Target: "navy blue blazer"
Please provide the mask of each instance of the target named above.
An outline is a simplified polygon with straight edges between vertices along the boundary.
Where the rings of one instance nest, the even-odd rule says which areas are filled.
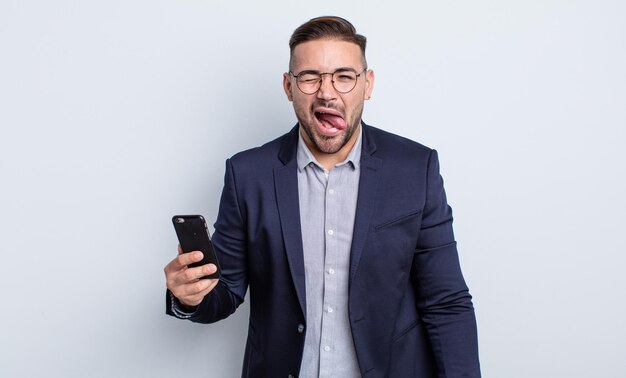
[[[412,141],[363,124],[363,135],[360,180],[351,253],[349,283],[349,318],[359,366],[363,377],[480,377],[476,324],[471,298],[461,272],[452,227],[452,212],[447,204],[436,151]],[[202,323],[211,323],[229,316],[243,302],[246,291],[250,286],[250,319],[242,377],[286,377],[298,375],[302,356],[306,325],[305,279],[299,208],[296,158],[298,131],[297,125],[288,133],[260,147],[239,153],[226,162],[225,181],[213,241],[222,269],[222,278],[214,290],[206,296],[190,320]],[[167,312],[172,314],[168,299]]]

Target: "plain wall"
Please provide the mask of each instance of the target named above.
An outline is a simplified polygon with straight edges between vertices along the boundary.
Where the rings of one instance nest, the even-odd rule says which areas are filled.
[[[169,218],[176,213],[202,213],[212,224],[217,212],[225,159],[238,151],[259,145],[289,130],[296,120],[280,84],[288,65],[288,36],[298,25],[317,15],[334,14],[349,18],[368,39],[368,63],[377,75],[373,97],[365,106],[364,121],[438,149],[450,203],[455,211],[455,227],[463,270],[474,298],[478,320],[482,369],[484,377],[617,377],[626,375],[626,340],[624,216],[626,212],[625,146],[626,110],[626,5],[625,1],[489,1],[343,2],[106,1],[0,1],[0,299],[0,377],[239,377],[247,328],[247,303],[224,322],[203,326],[164,315],[164,265],[175,256],[177,241]]]

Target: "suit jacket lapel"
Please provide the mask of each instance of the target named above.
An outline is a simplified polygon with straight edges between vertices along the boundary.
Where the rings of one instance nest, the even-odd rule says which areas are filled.
[[[290,270],[298,298],[303,314],[306,314],[305,276],[299,205],[296,153],[299,128],[297,124],[286,138],[278,157],[284,165],[274,168],[274,181],[283,238]],[[371,155],[376,151],[375,141],[371,138],[368,125],[362,124],[363,132],[359,188],[351,250],[350,275],[350,283],[356,274],[369,230],[375,202],[378,191],[378,185],[382,160]]]
[[[299,205],[297,170],[296,156],[298,140],[298,124],[288,135],[283,145],[279,154],[279,158],[285,165],[274,168],[274,183],[283,238],[290,270],[298,298],[303,314],[306,314],[305,276]]]
[[[362,150],[360,166],[360,178],[352,242],[351,252],[350,275],[350,284],[356,273],[360,261],[364,246],[369,230],[375,202],[378,190],[378,183],[382,164],[382,160],[376,157],[372,156],[376,149],[375,142],[371,136],[369,131],[369,127],[363,123],[363,133]]]

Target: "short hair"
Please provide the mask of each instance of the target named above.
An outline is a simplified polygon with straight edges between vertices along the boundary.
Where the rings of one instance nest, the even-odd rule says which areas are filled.
[[[356,29],[350,22],[343,18],[335,16],[324,16],[314,18],[298,27],[293,33],[289,41],[290,51],[290,61],[289,65],[291,66],[295,47],[300,44],[308,41],[321,40],[337,40],[355,43],[360,47],[362,54],[362,60],[365,67],[367,66],[365,55],[366,45],[367,40],[365,36],[356,33]]]

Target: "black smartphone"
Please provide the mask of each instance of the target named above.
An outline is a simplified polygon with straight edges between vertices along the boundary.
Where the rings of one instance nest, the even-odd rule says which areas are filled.
[[[216,272],[210,275],[202,277],[203,279],[212,278],[210,279],[220,278],[221,274],[221,270],[211,242],[209,231],[205,219],[200,215],[175,215],[172,219],[177,236],[182,249],[183,253],[187,253],[193,251],[201,251],[203,254],[203,259],[198,262],[190,264],[189,267],[195,267],[204,265],[210,263],[215,264],[217,268]]]

